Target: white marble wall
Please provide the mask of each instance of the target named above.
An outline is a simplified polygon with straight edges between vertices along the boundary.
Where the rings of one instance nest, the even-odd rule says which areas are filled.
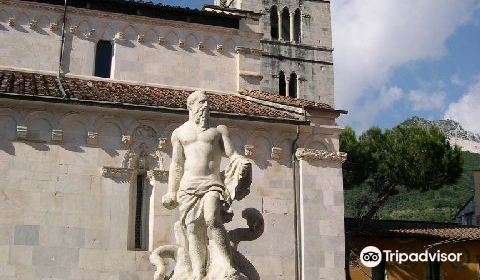
[[[69,8],[65,40],[64,63],[64,72],[71,75],[92,76],[94,72],[95,47],[98,40],[106,40],[115,41],[112,74],[112,79],[223,91],[236,91],[240,88],[259,88],[259,79],[244,79],[241,72],[246,72],[260,75],[260,55],[249,57],[238,53],[238,48],[260,50],[258,20],[250,18],[241,23],[240,29],[234,29],[182,22],[148,18],[137,16],[118,15],[78,9]],[[56,72],[58,67],[63,7],[28,3],[20,1],[1,1],[0,6],[0,45],[0,66],[35,70]]]
[[[165,145],[159,145],[176,127],[188,118],[184,115],[41,103],[3,100],[0,110],[0,186],[0,269],[3,279],[153,279],[152,267],[148,262],[148,251],[129,251],[129,204],[132,188],[130,176],[102,174],[103,167],[113,167],[125,172],[124,158],[128,150],[137,148],[139,143],[147,143],[149,154],[160,156],[162,162],[151,160],[149,170],[163,170],[169,165],[171,148],[168,139]],[[257,240],[239,242],[237,255],[252,279],[295,279],[294,190],[291,158],[291,146],[296,134],[296,126],[292,125],[223,119],[214,119],[214,123],[222,123],[230,127],[231,136],[238,151],[254,160],[252,193],[243,200],[234,204],[235,219],[226,225],[228,230],[248,227],[242,214],[245,209],[252,208],[264,218],[264,231]],[[300,165],[303,196],[303,212],[304,252],[306,280],[319,276],[340,275],[338,271],[342,267],[343,203],[340,164],[308,163],[302,160]],[[149,251],[160,245],[174,244],[172,227],[179,214],[175,211],[169,211],[161,206],[161,197],[166,191],[166,182],[162,176],[150,176],[153,192],[150,200]],[[302,147],[335,151],[338,144],[331,129],[319,127],[304,128],[298,143]],[[324,125],[331,123],[332,119],[326,119]]]

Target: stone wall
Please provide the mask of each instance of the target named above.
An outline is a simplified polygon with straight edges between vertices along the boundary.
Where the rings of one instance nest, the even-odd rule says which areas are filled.
[[[169,211],[161,206],[161,198],[167,189],[165,173],[169,166],[171,149],[169,140],[172,130],[187,119],[186,115],[32,102],[5,100],[0,108],[0,170],[3,175],[0,180],[0,270],[5,279],[153,279],[153,269],[148,260],[149,251],[131,250],[132,227],[131,223],[135,168],[129,160],[129,152],[145,151],[148,186],[151,190],[148,212],[147,250],[151,251],[159,245],[174,244],[172,224],[178,219],[177,211]],[[235,216],[233,221],[225,226],[230,231],[246,229],[249,213],[260,216],[264,225],[257,239],[237,241],[236,258],[252,279],[295,279],[295,256],[294,191],[291,147],[296,135],[296,125],[224,119],[213,119],[215,123],[228,125],[236,149],[253,160],[253,182],[250,195],[243,200],[233,204]],[[338,269],[342,269],[343,211],[340,163],[332,164],[328,156],[325,163],[307,163],[301,160],[302,220],[304,267],[305,279],[317,280],[319,276],[340,275]],[[304,127],[298,144],[302,147],[335,151],[338,143],[330,127],[332,120],[326,119],[325,123],[316,128]]]
[[[114,42],[114,56],[112,64],[112,79],[148,83],[234,92],[241,88],[259,89],[260,55],[246,56],[238,49],[258,51],[260,49],[258,19],[250,18],[240,23],[240,29],[225,28],[191,23],[148,18],[139,16],[121,15],[74,8],[69,7],[67,18],[63,69],[65,73],[83,76],[94,76],[95,45],[100,39]],[[0,40],[6,43],[0,44],[0,66],[57,72],[58,67],[63,11],[63,7],[41,4],[34,4],[21,1],[0,1]],[[244,79],[242,74],[249,73],[257,78]]]

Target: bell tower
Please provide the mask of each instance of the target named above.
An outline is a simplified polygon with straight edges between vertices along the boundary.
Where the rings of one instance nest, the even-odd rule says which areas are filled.
[[[263,50],[261,71],[263,76],[261,84],[261,89],[275,94],[306,99],[329,104],[334,106],[334,88],[332,39],[330,9],[330,1],[324,0],[215,0],[215,4],[231,8],[254,11],[262,13],[261,24],[264,35],[261,42]]]

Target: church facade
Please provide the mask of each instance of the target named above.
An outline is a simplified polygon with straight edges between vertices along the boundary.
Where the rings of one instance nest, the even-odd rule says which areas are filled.
[[[227,125],[236,150],[253,161],[253,180],[249,195],[234,205],[234,219],[225,225],[231,239],[235,263],[249,279],[344,279],[344,243],[342,165],[346,155],[339,153],[337,117],[345,112],[334,108],[332,51],[328,1],[287,1],[283,4],[251,1],[222,2],[197,10],[128,1],[101,0],[97,1],[71,0],[65,8],[64,1],[49,0],[31,1],[0,1],[0,169],[3,175],[0,179],[0,275],[5,279],[153,279],[155,269],[149,261],[149,254],[159,246],[174,243],[173,226],[179,214],[162,207],[161,198],[167,191],[168,168],[171,158],[171,132],[188,119],[186,99],[193,90],[205,90],[210,100],[212,123]]]

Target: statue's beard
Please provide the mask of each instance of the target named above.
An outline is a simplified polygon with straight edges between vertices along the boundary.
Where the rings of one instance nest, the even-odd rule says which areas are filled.
[[[208,126],[208,109],[204,107],[205,108],[199,108],[196,110],[192,112],[193,117],[193,121],[199,126],[205,128]]]

